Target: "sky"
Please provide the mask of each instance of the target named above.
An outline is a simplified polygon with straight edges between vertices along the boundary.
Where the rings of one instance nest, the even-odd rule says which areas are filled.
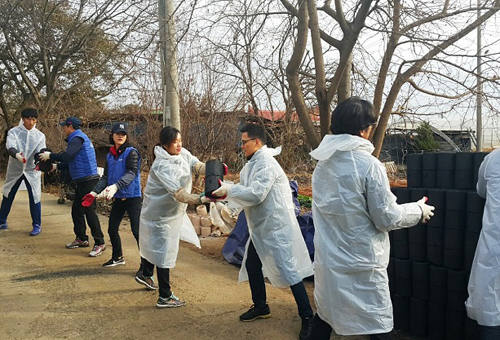
[[[198,1],[190,23],[189,30],[185,30],[186,15],[190,13],[186,7],[179,6],[178,28],[183,36],[179,49],[179,76],[181,81],[188,82],[197,90],[206,91],[208,86],[217,87],[215,92],[228,94],[226,104],[231,105],[229,100],[234,99],[233,107],[238,103],[247,108],[248,103],[239,103],[239,97],[243,95],[244,87],[233,77],[222,77],[218,80],[209,75],[203,73],[203,67],[210,65],[219,72],[233,73],[237,72],[234,66],[226,64],[221,56],[228,52],[223,51],[217,56],[207,43],[209,39],[223,45],[229,43],[232,38],[231,26],[238,22],[239,16],[245,9],[227,1]],[[404,86],[400,93],[396,106],[401,107],[406,114],[405,123],[417,123],[428,120],[436,127],[442,129],[476,129],[476,96],[469,94],[453,101],[420,93],[409,86]],[[354,56],[358,72],[369,81],[365,84],[355,83],[352,93],[369,99],[373,97],[374,86],[378,76],[377,72],[385,44],[376,31],[364,30]],[[434,75],[419,75],[414,78],[415,82],[427,90],[447,95],[458,95],[475,86],[476,78],[463,72],[459,68],[431,62],[426,65],[426,69],[449,77],[456,81],[448,81],[444,78]],[[486,77],[500,76],[497,60],[500,52],[498,14],[482,27],[482,54],[492,54],[490,61],[484,58],[483,73]],[[446,52],[457,56],[441,55],[443,59],[474,68],[477,40],[477,34],[475,30]],[[264,37],[254,42],[257,47],[254,52],[262,62],[267,58],[277,66],[275,47],[280,36],[273,35],[280,27],[279,22],[284,16],[276,15],[280,19],[268,20]],[[500,105],[497,98],[493,98],[483,106],[484,144],[499,145],[497,109]],[[439,30],[444,33],[454,32],[457,28],[475,19],[475,11],[440,25],[438,30],[428,26],[428,32],[415,32],[415,36],[428,34],[439,40]],[[257,100],[262,109],[270,109],[271,103],[274,109],[284,110],[284,103],[279,92],[272,90],[270,97],[262,91],[257,91]],[[398,51],[398,58],[402,60],[420,56],[425,49],[425,44],[401,45]],[[265,79],[267,71],[253,64],[255,80]],[[432,6],[436,6],[435,1],[404,1],[405,5]],[[498,86],[484,86],[484,92],[494,96],[498,94]],[[122,91],[122,100],[110,102],[122,103],[138,97]],[[338,57],[335,51],[325,53],[325,60],[335,61]],[[140,93],[158,91],[152,82],[148,82],[149,86]],[[452,3],[475,4],[475,0],[457,0]],[[272,11],[282,9],[278,0],[271,7]],[[147,71],[146,78],[155,72],[158,78],[158,71],[151,67]],[[399,63],[395,63],[391,71],[390,77],[394,77]],[[285,66],[291,53],[290,49],[283,57]],[[230,14],[234,10],[233,17],[218,16],[219,13]],[[400,119],[394,118],[390,122],[400,124]],[[251,7],[252,1],[247,0],[246,5]],[[415,18],[404,18],[409,21]]]

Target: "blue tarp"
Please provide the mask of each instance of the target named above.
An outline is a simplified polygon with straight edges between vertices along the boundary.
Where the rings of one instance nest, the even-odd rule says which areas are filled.
[[[241,265],[245,250],[245,246],[247,242],[249,235],[247,222],[244,211],[242,211],[239,216],[235,226],[224,245],[222,252],[223,256],[229,263],[234,264]],[[300,215],[300,205],[298,199],[298,186],[296,181],[290,181],[290,186],[292,190],[294,205],[295,203],[295,214],[296,216],[308,249],[311,260],[314,260],[314,246],[313,242],[314,234],[314,226],[311,212]]]

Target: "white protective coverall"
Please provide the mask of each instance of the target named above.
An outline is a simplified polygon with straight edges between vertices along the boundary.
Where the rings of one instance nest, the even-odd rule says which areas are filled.
[[[227,197],[229,208],[243,208],[245,213],[249,229],[249,238],[242,263],[246,263],[248,246],[251,239],[263,266],[263,275],[269,279],[274,287],[287,287],[297,284],[304,278],[314,274],[313,268],[308,251],[295,215],[292,194],[288,178],[277,161],[273,158],[274,152],[265,146],[256,151],[240,172],[240,183],[230,187]],[[239,274],[239,282],[249,280],[245,265],[242,265]]]
[[[180,155],[171,155],[160,146],[156,146],[154,150],[156,158],[151,168],[144,193],[143,205],[140,218],[139,239],[141,256],[159,268],[174,268],[179,248],[179,239],[193,244],[201,248],[199,239],[191,222],[186,213],[187,204],[177,201],[174,197],[174,193],[182,188],[190,194],[192,186],[192,173],[194,165],[200,161],[187,150],[182,148]]]
[[[314,295],[318,315],[340,335],[377,334],[390,332],[393,328],[393,313],[388,283],[387,268],[389,260],[390,247],[388,231],[417,225],[423,213],[417,203],[398,205],[395,196],[391,193],[386,171],[382,163],[370,154],[375,149],[369,141],[357,136],[342,134],[340,135],[326,135],[317,149],[310,153],[318,162],[312,177],[313,203],[312,207],[315,229],[314,243],[315,247],[315,288]]]
[[[482,227],[473,262],[468,287],[469,296],[466,303],[467,316],[477,321],[479,325],[486,326],[500,326],[500,212],[500,150],[496,150],[485,157],[480,167],[478,176],[477,191],[480,196],[486,199],[482,223]]]
[[[3,196],[7,197],[17,180],[24,174],[32,189],[35,204],[39,203],[41,198],[41,172],[35,170],[35,153],[46,147],[46,140],[45,135],[34,126],[31,130],[26,129],[21,118],[19,125],[9,130],[7,135],[6,146],[7,149],[14,148],[26,158],[26,163],[21,162],[15,158],[9,157],[5,182],[3,189]]]

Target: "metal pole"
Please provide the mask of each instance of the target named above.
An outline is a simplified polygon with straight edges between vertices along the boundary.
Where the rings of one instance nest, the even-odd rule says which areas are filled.
[[[158,0],[159,18],[159,25],[161,48],[161,64],[162,76],[163,118],[163,126],[170,125],[180,130],[180,114],[178,94],[178,80],[176,56],[176,49],[175,30],[173,12],[174,14],[174,7],[173,0]]]
[[[477,28],[477,75],[476,96],[477,118],[476,116],[477,144],[476,151],[481,152],[483,147],[482,114],[482,84],[481,75],[482,71],[481,60],[481,24]],[[481,15],[480,6],[480,0],[477,0],[477,5],[478,9],[477,12],[477,16],[479,19]]]

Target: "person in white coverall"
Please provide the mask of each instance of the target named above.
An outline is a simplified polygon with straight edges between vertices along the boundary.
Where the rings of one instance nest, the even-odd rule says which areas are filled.
[[[325,136],[318,148],[311,152],[311,156],[318,160],[312,179],[313,202],[312,207],[315,229],[314,243],[315,247],[315,288],[314,295],[317,311],[313,321],[310,340],[329,339],[332,329],[339,335],[370,335],[370,339],[392,339],[393,314],[388,282],[387,270],[390,248],[388,231],[414,226],[420,221],[426,222],[433,214],[434,207],[425,204],[426,197],[417,202],[399,205],[391,192],[385,168],[381,162],[371,154],[375,147],[367,140],[377,118],[370,103],[357,97],[352,97],[339,104],[332,114],[330,131],[334,134]]]
[[[261,126],[254,124],[248,124],[240,129],[242,146],[248,161],[241,171],[239,184],[233,185],[222,183],[220,188],[213,192],[213,196],[222,197],[227,196],[229,208],[243,208],[248,223],[249,237],[239,276],[239,282],[249,280],[254,305],[239,317],[241,321],[253,321],[260,318],[269,318],[271,314],[266,299],[266,293],[264,277],[268,278],[272,285],[276,287],[291,287],[302,322],[299,339],[308,339],[313,312],[302,280],[314,274],[309,254],[294,212],[294,204],[288,178],[279,164],[274,158],[275,154],[272,149],[267,148],[265,131]]]
[[[467,314],[471,319],[476,320],[479,326],[481,340],[500,340],[500,218],[500,150],[495,150],[484,158],[479,170],[477,188],[477,193],[486,200],[481,231],[472,266],[468,287],[469,296],[466,305]]]
[[[3,190],[3,198],[0,210],[0,230],[7,229],[7,218],[10,212],[13,201],[21,183],[24,181],[29,195],[29,205],[32,221],[32,227],[31,236],[35,236],[41,233],[41,175],[40,171],[36,171],[36,166],[35,161],[38,161],[38,154],[42,149],[46,148],[46,139],[44,134],[36,128],[36,123],[38,116],[38,111],[32,108],[28,108],[21,111],[22,119],[18,126],[14,127],[8,131],[6,143],[6,147],[10,156],[8,162],[6,178]]]
[[[144,194],[143,205],[140,217],[139,236],[139,243],[143,272],[137,274],[135,278],[137,282],[144,285],[149,289],[158,289],[153,279],[153,270],[156,265],[159,290],[159,297],[157,303],[157,308],[168,308],[184,306],[185,302],[174,295],[170,286],[170,271],[175,265],[179,248],[179,239],[193,244],[200,248],[200,242],[192,224],[186,213],[187,205],[207,203],[213,201],[206,197],[191,193],[193,173],[204,174],[205,170],[205,164],[201,162],[188,151],[182,147],[181,133],[175,128],[169,126],[162,129],[160,133],[160,144],[154,147],[154,154],[155,158],[148,177]]]

